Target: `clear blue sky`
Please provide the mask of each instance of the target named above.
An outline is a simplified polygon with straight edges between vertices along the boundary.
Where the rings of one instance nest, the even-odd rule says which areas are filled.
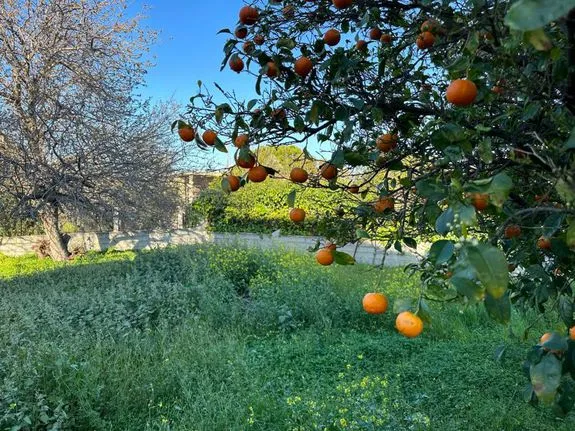
[[[150,70],[147,79],[147,88],[143,90],[144,95],[160,99],[173,98],[184,105],[197,90],[197,81],[201,80],[210,86],[214,81],[220,83],[224,89],[235,89],[239,95],[247,98],[254,95],[253,87],[254,83],[247,74],[237,74],[226,68],[220,73],[219,69],[224,56],[223,47],[229,35],[216,33],[223,28],[233,29],[238,19],[238,11],[243,5],[242,0],[135,0],[135,7],[141,9],[142,5],[148,5],[147,18],[143,24],[160,32],[158,41],[152,50],[156,66]]]

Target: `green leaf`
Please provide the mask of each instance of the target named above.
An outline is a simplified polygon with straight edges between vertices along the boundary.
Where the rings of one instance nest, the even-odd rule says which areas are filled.
[[[565,150],[575,149],[575,126],[572,130],[569,138],[565,144],[563,148]]]
[[[229,182],[227,178],[223,178],[221,181],[221,188],[224,192],[229,193],[231,192],[231,187]]]
[[[575,248],[575,219],[572,219],[566,233],[566,243],[569,248]]]
[[[353,265],[356,263],[354,257],[346,253],[339,251],[333,251],[334,262],[340,265]]]
[[[558,193],[564,201],[568,203],[575,202],[575,184],[570,184],[566,179],[560,178],[557,182],[555,187]]]
[[[479,244],[478,246],[466,246],[466,254],[470,264],[474,269],[480,282],[485,288],[488,294],[495,299],[501,298],[507,290],[509,279],[508,265],[505,254],[499,249],[487,244]]]
[[[491,141],[490,139],[483,139],[480,143],[478,149],[479,155],[481,159],[484,163],[491,163],[493,160],[493,155]]]
[[[575,325],[575,304],[572,299],[567,296],[563,295],[559,297],[559,313],[561,318],[567,327],[570,328]]]
[[[470,272],[465,270],[456,272],[450,279],[450,283],[454,286],[458,293],[466,297],[471,301],[475,302],[479,302],[483,297],[484,293],[484,289],[477,281]]]
[[[556,231],[560,228],[565,218],[565,215],[561,213],[553,213],[546,218],[543,225],[543,231],[542,235],[548,238],[554,235]]]
[[[501,323],[506,323],[510,320],[511,314],[511,304],[508,292],[501,297],[495,298],[488,293],[486,293],[484,303],[486,309],[491,318]]]
[[[451,226],[454,220],[454,213],[452,208],[449,208],[443,212],[437,219],[435,224],[435,228],[437,232],[441,235],[445,235],[451,230]]]
[[[505,19],[505,24],[514,30],[526,31],[536,29],[544,26],[552,21],[562,17],[568,13],[570,9],[575,8],[575,0],[556,0],[552,1],[546,0],[519,0],[510,7]]]
[[[548,37],[543,29],[541,28],[531,31],[527,31],[524,36],[524,37],[536,50],[541,51],[548,51],[552,49],[553,45],[551,41]]]
[[[392,310],[394,314],[398,314],[404,311],[407,311],[412,309],[413,305],[413,300],[410,298],[399,298],[395,300],[394,301],[392,309]]]
[[[214,148],[219,151],[224,153],[228,153],[228,150],[221,140],[218,138],[217,137],[214,144]]]
[[[449,261],[453,255],[455,250],[455,247],[453,242],[449,240],[439,240],[432,244],[429,251],[428,256],[428,260],[435,265],[440,265]]]
[[[442,185],[438,184],[434,179],[425,179],[417,182],[416,187],[418,194],[424,197],[429,199],[434,202],[437,202],[442,199],[445,198],[446,194],[445,190]]]
[[[408,237],[404,237],[403,240],[404,244],[413,249],[416,249],[417,247],[417,243],[415,239]]]
[[[290,208],[292,208],[295,206],[296,190],[294,189],[288,194],[287,199],[287,203]]]
[[[529,371],[531,384],[537,397],[542,404],[549,405],[553,403],[561,380],[561,362],[552,354],[548,354],[543,357],[539,363],[531,365]]]
[[[365,230],[361,229],[357,229],[356,232],[356,237],[359,239],[369,239],[370,237],[369,233]]]

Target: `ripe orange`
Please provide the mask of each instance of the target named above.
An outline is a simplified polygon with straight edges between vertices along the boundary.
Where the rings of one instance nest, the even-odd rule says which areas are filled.
[[[537,242],[536,244],[539,249],[546,250],[550,250],[552,246],[550,239],[542,236],[537,240]]]
[[[208,145],[214,145],[217,137],[217,133],[212,130],[207,130],[203,133],[202,137],[203,141]]]
[[[229,65],[231,69],[232,70],[238,73],[239,73],[243,70],[244,66],[244,62],[243,61],[240,57],[236,55],[237,56],[232,56],[232,57],[229,61]]]
[[[486,209],[488,207],[489,203],[489,194],[475,193],[471,195],[471,202],[477,211],[482,211]]]
[[[234,145],[238,148],[242,148],[243,147],[247,144],[249,140],[249,136],[245,134],[241,134],[243,135],[238,135],[234,141]]]
[[[332,0],[333,5],[338,9],[343,9],[348,7],[352,5],[353,4],[353,0]]]
[[[257,22],[259,18],[259,14],[258,9],[250,6],[245,6],[240,9],[239,14],[239,20],[242,24],[247,25],[252,25]]]
[[[194,140],[196,132],[195,131],[192,127],[188,126],[184,126],[178,129],[178,133],[181,139],[186,142],[190,142]]]
[[[353,184],[349,186],[348,186],[347,190],[351,193],[354,194],[358,194],[359,192],[359,186],[354,184]]]
[[[316,254],[316,261],[320,264],[326,266],[331,265],[334,261],[334,257],[332,251],[328,249],[324,248],[319,250]]]
[[[391,43],[392,39],[392,37],[391,35],[386,33],[387,34],[383,34],[380,38],[380,42],[385,43]]]
[[[298,183],[305,183],[308,179],[308,172],[304,169],[296,167],[291,170],[290,174],[290,178],[293,182]]]
[[[380,198],[378,201],[373,204],[374,209],[376,213],[382,213],[387,210],[389,210],[393,211],[394,209],[394,205],[395,203],[393,198],[389,197],[383,197],[385,198]]]
[[[337,167],[329,163],[324,163],[320,168],[320,173],[322,177],[328,180],[330,180],[336,177],[337,175]]]
[[[248,32],[247,28],[243,27],[236,28],[234,35],[235,33],[236,38],[240,39],[244,39],[247,36]]]
[[[491,88],[491,91],[492,93],[500,95],[501,94],[505,91],[504,90],[502,87],[496,85]]]
[[[244,168],[245,169],[250,169],[254,167],[256,160],[255,158],[251,153],[246,160],[242,159],[243,158],[238,158],[236,164],[240,167]]]
[[[508,239],[519,237],[521,234],[521,230],[520,226],[516,225],[507,225],[504,232],[504,237]]]
[[[279,71],[278,67],[275,62],[271,61],[267,63],[267,68],[266,75],[271,78],[274,78],[279,76]]]
[[[379,28],[375,27],[371,29],[369,33],[369,36],[371,40],[380,40],[380,39],[382,36],[382,32]]]
[[[427,31],[420,33],[416,40],[416,44],[419,49],[425,49],[429,48],[433,46],[435,42],[435,37],[431,32]]]
[[[283,108],[279,108],[272,111],[271,114],[272,119],[276,121],[281,121],[285,120],[287,116],[286,112]]]
[[[575,326],[574,326],[570,328],[569,333],[569,337],[570,339],[575,341]]]
[[[230,189],[232,192],[237,191],[240,187],[240,179],[239,177],[234,175],[231,175],[227,177],[227,178],[230,188]]]
[[[367,313],[372,314],[380,314],[384,313],[387,309],[388,305],[388,300],[386,296],[380,293],[367,293],[363,298],[362,302],[363,308]]]
[[[439,22],[434,19],[430,19],[428,20],[427,20],[421,25],[420,30],[422,32],[430,32],[434,33],[440,29],[440,26]]]
[[[358,40],[356,43],[356,49],[364,53],[367,52],[368,48],[368,43],[364,40]]]
[[[383,134],[378,137],[376,141],[376,145],[379,150],[386,153],[397,147],[397,142],[398,138],[397,135],[393,135],[388,133],[387,134]]]
[[[243,45],[243,49],[244,53],[248,54],[252,54],[255,50],[255,46],[253,42],[249,41],[245,41]]]
[[[478,91],[476,86],[474,82],[466,79],[457,79],[452,82],[448,87],[446,93],[446,97],[448,101],[456,106],[463,107],[467,106],[473,103],[477,97]]]
[[[335,29],[329,29],[324,35],[323,39],[328,46],[333,46],[337,45],[340,41],[341,39],[341,35],[339,31]]]
[[[254,37],[253,42],[257,45],[262,45],[265,41],[265,37],[263,35],[259,34]]]
[[[294,69],[295,73],[301,77],[305,77],[310,73],[313,68],[313,64],[311,60],[307,57],[301,57],[295,62],[294,67]]]
[[[306,214],[304,210],[300,208],[294,208],[290,210],[289,216],[291,220],[292,221],[296,223],[303,222],[305,218]]]
[[[249,169],[248,174],[248,179],[252,182],[257,183],[262,182],[267,178],[268,174],[266,169],[262,166],[257,166]]]
[[[423,323],[421,319],[416,315],[408,311],[404,311],[397,316],[395,324],[396,329],[403,335],[409,338],[414,338],[421,334],[423,330]]]

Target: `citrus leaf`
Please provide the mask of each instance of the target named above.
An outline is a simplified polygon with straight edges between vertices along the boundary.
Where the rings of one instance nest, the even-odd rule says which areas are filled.
[[[449,240],[439,240],[432,244],[429,251],[428,256],[428,260],[435,265],[440,265],[450,260],[454,253],[455,247],[453,242]]]
[[[356,263],[354,257],[346,253],[338,251],[333,251],[334,262],[340,265],[353,265]]]
[[[511,314],[511,304],[508,293],[498,298],[495,298],[488,293],[485,296],[484,304],[487,311],[491,318],[501,323],[506,323],[510,320]]]
[[[435,224],[435,228],[438,233],[442,235],[446,235],[451,229],[451,225],[454,219],[454,213],[452,208],[449,208],[443,212],[437,219]]]
[[[543,357],[539,363],[531,365],[529,370],[531,383],[534,391],[537,397],[542,404],[549,405],[553,403],[561,380],[561,362],[552,354],[548,354]]]
[[[356,232],[356,237],[359,239],[369,239],[370,237],[369,233],[365,230],[361,229],[357,229]]]
[[[466,252],[469,262],[474,269],[480,282],[485,288],[489,295],[496,299],[501,298],[506,291],[509,281],[508,265],[505,254],[498,248],[485,244],[480,244],[476,246],[467,246]]]
[[[536,29],[542,27],[555,20],[567,14],[569,10],[575,7],[575,0],[557,0],[553,1],[545,0],[519,0],[510,7],[505,19],[505,24],[514,30],[526,31]]]
[[[288,194],[287,199],[287,203],[290,208],[292,208],[295,206],[296,190],[294,189]]]
[[[413,304],[413,300],[409,298],[401,298],[394,300],[394,301],[392,309],[394,314],[398,314],[404,311],[407,311],[412,309]]]

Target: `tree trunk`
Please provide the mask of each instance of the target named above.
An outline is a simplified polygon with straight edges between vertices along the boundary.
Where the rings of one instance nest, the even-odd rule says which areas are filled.
[[[50,256],[53,260],[60,261],[66,260],[70,256],[64,238],[59,228],[58,219],[58,210],[49,204],[48,206],[39,213],[42,222],[44,231],[49,243]]]

